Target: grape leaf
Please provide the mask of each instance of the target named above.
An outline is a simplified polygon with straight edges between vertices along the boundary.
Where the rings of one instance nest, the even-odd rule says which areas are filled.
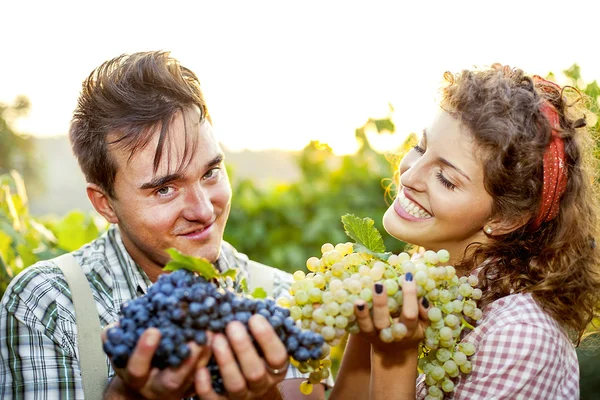
[[[364,245],[358,243],[354,243],[353,248],[354,252],[361,253],[366,253],[371,255],[381,260],[386,261],[390,258],[389,257],[394,253],[390,252],[382,252],[384,253],[376,252],[372,251],[364,246]]]
[[[351,214],[347,214],[341,217],[346,234],[351,238],[354,239],[357,244],[361,244],[367,249],[375,253],[384,253],[386,250],[381,234],[374,225],[374,221],[370,218],[363,218],[363,219]]]
[[[246,278],[242,278],[240,282],[240,287],[243,293],[247,293],[248,291],[248,287]]]
[[[171,256],[171,260],[164,266],[163,270],[168,271],[175,271],[179,269],[185,269],[197,273],[205,278],[205,279],[210,280],[221,276],[219,272],[207,259],[184,255],[174,248],[170,248],[165,251]]]
[[[252,293],[251,296],[254,298],[258,298],[263,299],[267,297],[267,294],[265,290],[261,287],[257,287]]]
[[[234,269],[229,269],[221,274],[221,275],[223,278],[230,277],[233,281],[236,278],[238,271]]]

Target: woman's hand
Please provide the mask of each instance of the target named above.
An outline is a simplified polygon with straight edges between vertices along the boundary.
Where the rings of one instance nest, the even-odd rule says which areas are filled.
[[[373,351],[377,353],[391,355],[408,348],[417,348],[419,343],[424,339],[425,330],[429,324],[427,313],[428,303],[426,299],[419,303],[417,296],[417,289],[411,273],[407,273],[401,287],[403,294],[403,304],[399,316],[391,317],[388,307],[388,298],[385,286],[380,283],[375,283],[373,291],[372,310],[369,310],[364,300],[355,301],[355,313],[360,330],[360,335],[371,343]],[[397,340],[387,343],[381,340],[380,333],[383,329],[391,327],[393,322],[401,322],[405,325],[407,330],[405,335],[401,340]]]

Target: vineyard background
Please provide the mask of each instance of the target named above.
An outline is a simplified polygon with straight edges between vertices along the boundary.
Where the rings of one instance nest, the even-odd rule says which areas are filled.
[[[313,141],[300,152],[269,151],[265,152],[225,152],[234,195],[231,214],[224,238],[255,260],[289,271],[305,268],[305,259],[318,254],[322,244],[347,241],[339,218],[346,213],[373,218],[377,228],[383,232],[381,221],[393,194],[385,190],[394,188],[391,180],[398,157],[413,145],[416,136],[411,134],[400,148],[384,153],[374,150],[369,141],[369,135],[396,135],[393,120],[388,117],[380,119],[368,119],[364,125],[347,134],[349,140],[357,140],[361,148],[353,155],[335,156],[327,144]],[[18,98],[12,105],[0,105],[0,295],[16,274],[36,261],[74,250],[98,236],[107,226],[93,210],[85,195],[85,182],[72,154],[66,137],[50,139],[33,139],[21,135],[13,129],[15,119],[27,112],[29,105],[26,98]],[[581,369],[581,399],[591,399],[600,397],[600,356],[597,345],[588,339],[578,350]],[[563,72],[574,85],[590,96],[592,111],[597,114],[600,89],[595,81],[587,84],[581,81],[578,65]],[[404,244],[384,234],[386,248],[397,253],[404,248]],[[339,362],[343,348],[339,347],[333,354],[334,362]]]

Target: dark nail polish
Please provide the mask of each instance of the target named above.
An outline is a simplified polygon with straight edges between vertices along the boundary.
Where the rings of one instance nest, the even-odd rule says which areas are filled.
[[[424,308],[428,308],[429,306],[429,302],[427,298],[425,297],[423,297],[422,300],[422,304]]]
[[[357,307],[358,310],[360,311],[364,310],[365,306],[365,304],[358,304]]]
[[[375,291],[377,294],[381,294],[383,291],[383,285],[380,283],[376,283],[375,286]]]
[[[405,280],[408,281],[412,281],[413,279],[413,274],[411,272],[407,272],[405,276]]]

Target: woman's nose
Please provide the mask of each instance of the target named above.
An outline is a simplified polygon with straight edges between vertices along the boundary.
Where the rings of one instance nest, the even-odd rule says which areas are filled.
[[[400,185],[417,191],[424,191],[426,188],[426,174],[425,167],[422,156],[408,153],[402,160],[399,167],[400,177]]]

